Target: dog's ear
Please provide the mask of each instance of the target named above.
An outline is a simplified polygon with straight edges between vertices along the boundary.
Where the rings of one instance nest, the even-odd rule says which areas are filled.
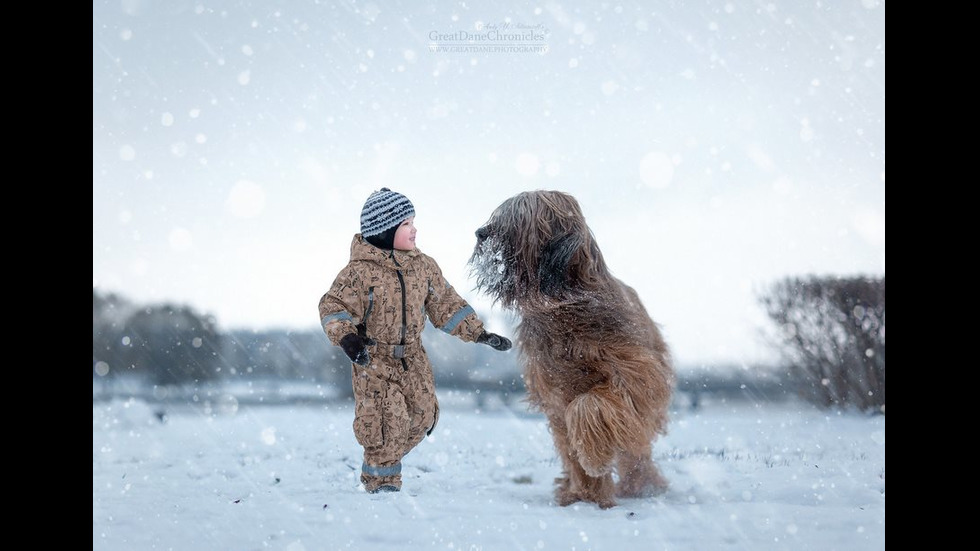
[[[538,272],[541,293],[548,296],[557,297],[562,289],[569,284],[569,264],[575,253],[582,244],[581,238],[573,232],[556,237],[548,242],[543,248],[539,257]]]

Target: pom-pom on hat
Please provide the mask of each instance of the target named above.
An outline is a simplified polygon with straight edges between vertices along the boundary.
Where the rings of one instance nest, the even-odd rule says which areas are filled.
[[[366,238],[383,233],[387,230],[395,227],[406,219],[415,215],[414,206],[407,197],[388,188],[381,188],[381,190],[373,192],[368,198],[363,206],[360,219],[362,236]]]

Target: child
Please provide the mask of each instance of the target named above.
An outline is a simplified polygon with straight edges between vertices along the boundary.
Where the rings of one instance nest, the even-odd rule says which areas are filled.
[[[511,347],[510,340],[484,330],[483,323],[443,277],[437,262],[415,247],[414,206],[405,195],[383,188],[369,196],[361,212],[361,232],[354,235],[349,263],[339,274],[319,303],[321,323],[330,341],[341,347],[352,362],[352,381],[355,398],[354,435],[364,451],[360,480],[368,492],[399,491],[401,487],[401,459],[435,428],[439,415],[432,368],[421,342],[421,335],[427,316],[436,327],[465,341],[483,343],[503,352]]]

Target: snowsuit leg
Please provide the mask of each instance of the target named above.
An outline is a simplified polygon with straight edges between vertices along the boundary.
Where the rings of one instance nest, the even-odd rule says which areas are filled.
[[[409,369],[403,373],[406,404],[410,419],[405,452],[406,454],[420,443],[434,429],[438,419],[439,408],[435,391],[434,376],[424,348],[419,347],[417,352],[406,358]]]
[[[364,460],[360,479],[367,491],[373,492],[385,484],[400,490],[401,484],[401,456],[408,430],[408,413],[399,385],[384,375],[392,371],[380,362],[373,361],[369,367],[354,366],[352,375],[355,398],[355,416],[353,428],[356,439],[364,449]]]
[[[427,433],[434,427],[438,413],[432,370],[423,351],[405,357],[409,369],[405,371],[399,358],[376,358],[369,367],[354,366],[352,377],[356,403],[354,425],[355,436],[364,449],[364,462],[362,466],[361,480],[367,491],[372,492],[385,485],[401,489],[401,459],[423,440]]]

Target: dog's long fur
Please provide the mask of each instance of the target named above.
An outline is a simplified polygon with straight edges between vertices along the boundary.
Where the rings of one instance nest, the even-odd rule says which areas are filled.
[[[604,509],[616,505],[615,497],[641,497],[665,492],[668,483],[652,461],[652,441],[667,430],[669,405],[674,383],[674,373],[667,345],[633,289],[611,275],[576,199],[567,193],[552,191],[522,192],[502,203],[477,232],[477,244],[469,263],[479,288],[505,307],[516,311],[522,319],[516,334],[530,404],[545,413],[564,469],[555,492],[556,502],[563,506],[579,501],[594,502]]]

